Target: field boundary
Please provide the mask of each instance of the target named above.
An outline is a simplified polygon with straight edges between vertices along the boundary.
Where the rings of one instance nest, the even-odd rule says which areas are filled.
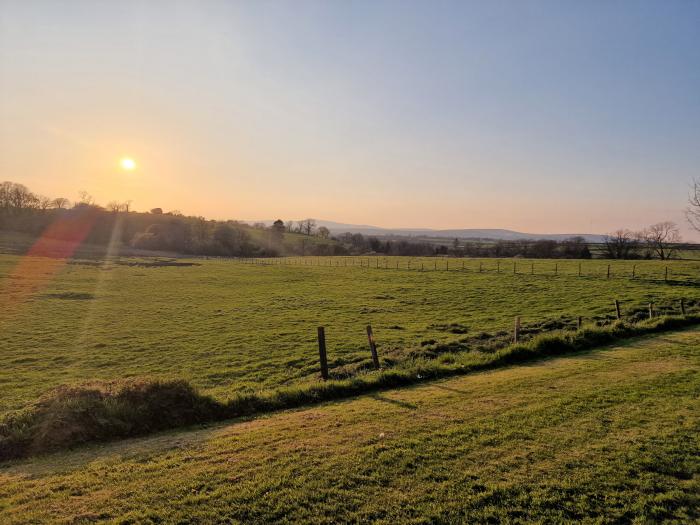
[[[51,391],[27,408],[6,415],[0,422],[0,460],[20,458],[70,448],[81,444],[138,436],[164,430],[217,421],[229,420],[358,396],[376,391],[407,386],[431,380],[495,369],[520,363],[593,349],[630,338],[675,330],[700,324],[700,313],[684,316],[666,316],[635,323],[620,321],[604,327],[588,327],[575,331],[558,331],[540,335],[525,343],[516,343],[484,356],[481,361],[460,365],[457,353],[453,363],[417,360],[407,368],[382,370],[343,380],[333,380],[251,394],[240,394],[225,402],[200,394],[185,380],[166,381],[155,379],[145,379],[60,387]]]
[[[537,259],[499,258],[431,257],[388,256],[292,256],[247,258],[243,257],[230,259],[241,264],[256,266],[290,266],[332,268],[357,268],[371,270],[390,270],[424,272],[446,271],[479,274],[526,275],[556,277],[596,278],[605,280],[620,279],[640,280],[673,284],[683,284],[689,282],[684,274],[674,275],[670,263],[689,260],[677,259],[670,261],[654,261],[665,265],[655,274],[637,272],[637,263],[633,260],[583,259]],[[600,272],[585,271],[584,262],[596,267]],[[574,271],[565,271],[571,267],[572,260],[576,262]],[[691,277],[694,283],[698,281],[698,277]],[[467,265],[471,260],[473,265]],[[624,270],[619,269],[624,264]],[[646,261],[642,260],[640,266]]]

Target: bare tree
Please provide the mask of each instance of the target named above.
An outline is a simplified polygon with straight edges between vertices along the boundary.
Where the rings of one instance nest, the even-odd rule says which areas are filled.
[[[288,233],[290,233],[294,232],[294,222],[290,220],[285,223],[285,228]]]
[[[78,206],[93,206],[94,204],[94,200],[92,196],[87,191],[83,190],[82,189],[79,193],[79,202],[75,205]]]
[[[50,198],[45,196],[37,195],[36,198],[37,206],[39,210],[45,211],[51,208],[53,202]]]
[[[122,204],[116,201],[110,201],[106,206],[107,210],[114,213],[118,213],[118,212],[122,211]]]
[[[69,200],[67,198],[59,197],[54,199],[53,198],[52,204],[55,209],[62,209],[67,208],[70,204]]]
[[[299,222],[299,228],[300,232],[308,236],[312,235],[316,227],[316,220],[308,218]]]
[[[643,239],[648,248],[661,260],[666,260],[673,257],[677,251],[677,247],[675,245],[682,241],[678,226],[673,221],[665,221],[653,225],[649,227],[642,232]]]
[[[689,197],[688,207],[686,209],[686,218],[693,229],[700,232],[700,180],[694,179],[691,191]]]
[[[605,257],[613,259],[626,259],[638,257],[638,252],[640,244],[639,234],[626,229],[619,229],[606,235],[604,241],[604,253]]]

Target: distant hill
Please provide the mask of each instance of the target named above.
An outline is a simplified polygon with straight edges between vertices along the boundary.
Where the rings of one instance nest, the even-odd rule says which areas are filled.
[[[317,226],[325,226],[335,235],[343,233],[360,233],[364,235],[385,236],[400,236],[424,238],[449,238],[503,240],[537,240],[542,239],[559,241],[576,236],[582,237],[589,242],[602,242],[605,236],[598,234],[582,233],[560,234],[538,233],[527,233],[504,229],[450,229],[444,230],[424,228],[384,228],[368,225],[348,224],[316,219]],[[273,221],[259,221],[270,225]]]

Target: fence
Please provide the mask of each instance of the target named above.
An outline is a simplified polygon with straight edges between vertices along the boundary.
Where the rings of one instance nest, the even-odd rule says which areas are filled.
[[[313,257],[245,258],[235,259],[245,264],[263,266],[295,266],[337,268],[358,268],[382,270],[469,272],[473,273],[526,275],[593,277],[601,277],[607,279],[619,278],[656,280],[667,282],[680,279],[687,280],[700,278],[700,265],[692,264],[692,272],[674,271],[668,263],[657,261],[647,261],[639,263],[621,262],[611,263],[594,260],[581,261],[569,260],[555,261],[551,260],[541,261],[509,259],[485,259],[415,258],[400,256],[388,257],[330,256]]]
[[[317,336],[319,355],[320,374],[324,381],[329,380],[329,371],[327,355],[326,334],[324,325],[317,328]],[[368,345],[374,370],[381,370],[378,348],[374,337],[374,333],[371,325],[367,325],[366,330],[368,341]],[[521,341],[522,319],[520,315],[514,317],[512,343],[517,343]],[[618,320],[623,320],[623,311],[619,299],[614,299],[611,306],[614,306],[614,318]],[[657,313],[654,302],[648,302],[648,320],[657,317]],[[682,317],[686,317],[686,301],[682,297],[678,302],[678,311]],[[581,330],[584,326],[584,316],[578,316],[576,320],[576,330]]]

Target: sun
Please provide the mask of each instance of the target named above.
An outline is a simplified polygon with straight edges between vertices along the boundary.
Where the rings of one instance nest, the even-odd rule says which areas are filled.
[[[128,171],[132,171],[136,168],[136,164],[134,160],[131,158],[125,157],[120,160],[120,164],[123,170]]]

